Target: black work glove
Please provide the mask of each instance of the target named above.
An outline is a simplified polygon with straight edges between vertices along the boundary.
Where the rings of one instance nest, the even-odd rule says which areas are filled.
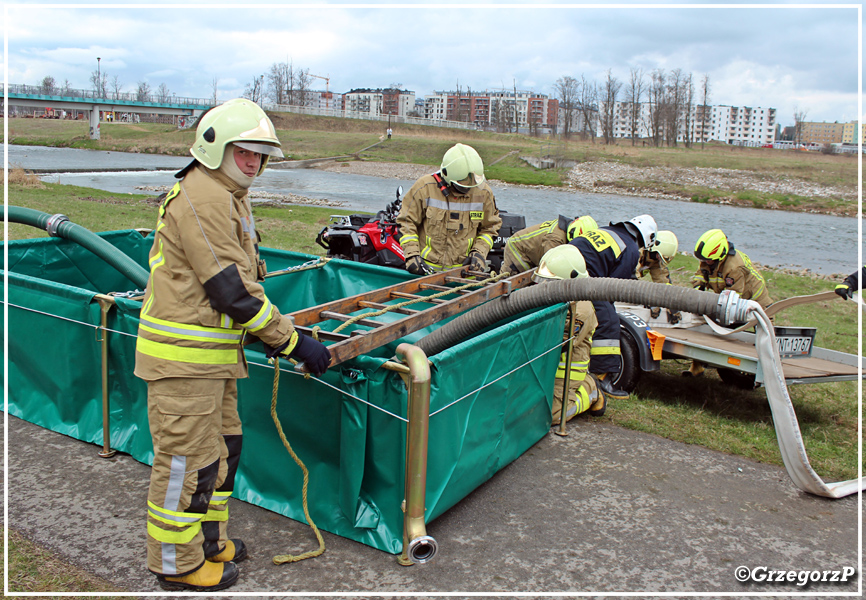
[[[853,292],[849,284],[845,283],[841,283],[836,286],[834,291],[838,295],[844,299],[848,299],[853,298]]]
[[[405,266],[407,271],[415,275],[429,275],[433,273],[433,271],[419,255],[408,257],[405,261]]]
[[[473,250],[462,263],[463,266],[469,266],[472,270],[482,272],[487,272],[488,269],[486,260],[479,250]]]
[[[674,324],[679,323],[682,319],[681,312],[677,311],[678,312],[673,312],[669,309],[667,309],[667,319],[669,323]]]
[[[287,353],[285,351],[288,347],[288,342],[281,348],[277,349],[265,344],[266,356],[272,358],[279,355],[295,359],[305,364],[308,371],[315,375],[321,375],[327,371],[332,356],[326,346],[311,337],[304,334],[298,331],[298,340],[294,348],[291,352]]]
[[[659,317],[661,311],[661,307],[657,307],[653,306],[655,307],[650,307],[650,314],[651,318],[655,319]]]

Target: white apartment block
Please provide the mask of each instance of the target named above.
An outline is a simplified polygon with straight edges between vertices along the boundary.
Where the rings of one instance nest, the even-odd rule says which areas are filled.
[[[704,122],[704,141],[717,141],[729,144],[759,146],[773,142],[775,137],[776,121],[776,109],[759,107],[739,107],[723,105],[710,106]],[[613,133],[615,138],[631,137],[630,102],[616,102]],[[641,106],[635,134],[637,138],[652,138],[651,118],[653,107],[645,101]],[[701,117],[702,107],[692,106],[689,117],[689,139],[694,142],[701,142]],[[679,120],[677,142],[683,142],[686,137],[686,122],[685,115],[681,115]],[[597,126],[597,136],[602,137],[601,127]]]
[[[381,115],[394,115],[404,117],[411,111],[415,109],[415,92],[390,89],[356,89],[342,95],[342,109],[348,113],[364,113],[370,116],[377,117]]]

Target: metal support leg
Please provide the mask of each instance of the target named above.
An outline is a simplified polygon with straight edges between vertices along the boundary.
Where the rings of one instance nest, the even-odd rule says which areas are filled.
[[[566,425],[567,418],[566,414],[571,372],[571,365],[573,350],[573,344],[571,339],[574,334],[574,329],[576,321],[576,302],[569,302],[569,311],[567,320],[568,324],[568,345],[566,350],[565,363],[565,376],[563,384],[563,390],[561,402],[561,411],[559,428],[555,433],[561,436],[567,436]]]
[[[115,455],[115,450],[111,449],[110,438],[110,415],[109,392],[108,365],[108,331],[107,327],[108,317],[108,312],[115,303],[112,297],[99,294],[96,297],[101,309],[101,338],[102,362],[101,366],[102,372],[102,392],[103,426],[103,448],[99,453],[99,457],[109,458]]]

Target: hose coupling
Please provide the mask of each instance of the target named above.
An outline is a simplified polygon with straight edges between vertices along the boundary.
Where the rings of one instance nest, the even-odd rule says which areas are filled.
[[[717,304],[717,317],[723,325],[728,325],[747,321],[747,314],[749,311],[751,301],[740,298],[739,294],[732,290],[724,290],[719,296]]]
[[[52,237],[59,237],[58,230],[60,226],[63,222],[68,222],[69,218],[67,216],[58,213],[51,216],[47,220],[45,228],[48,234]]]
[[[410,561],[414,564],[423,564],[432,560],[438,551],[438,544],[435,539],[430,536],[424,535],[410,540],[407,553]]]

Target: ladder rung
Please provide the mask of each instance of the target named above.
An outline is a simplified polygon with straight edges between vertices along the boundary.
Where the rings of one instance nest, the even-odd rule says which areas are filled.
[[[439,304],[448,302],[449,301],[439,298],[426,298],[423,296],[401,292],[396,291],[392,291],[391,296],[410,299],[421,299],[426,302],[431,303],[435,303]]]
[[[420,288],[429,290],[440,291],[451,291],[454,293],[468,294],[473,292],[475,290],[470,290],[466,289],[462,290],[456,290],[453,288],[432,284],[421,284]]]
[[[378,310],[380,309],[387,308],[389,305],[379,303],[363,301],[359,301],[358,305],[363,308],[369,308]],[[391,311],[396,312],[402,314],[410,315],[415,314],[422,311],[420,311],[406,307],[402,307],[398,308],[392,308]]]
[[[356,317],[354,317],[331,311],[321,311],[320,316],[325,319],[331,319],[345,322]],[[374,328],[384,325],[384,323],[370,319],[363,318],[353,322],[356,324]]]
[[[348,340],[350,336],[345,334],[332,332],[320,329],[318,332],[318,338],[321,340],[338,342]],[[301,326],[295,326],[295,329],[304,333],[312,337],[312,328]]]

